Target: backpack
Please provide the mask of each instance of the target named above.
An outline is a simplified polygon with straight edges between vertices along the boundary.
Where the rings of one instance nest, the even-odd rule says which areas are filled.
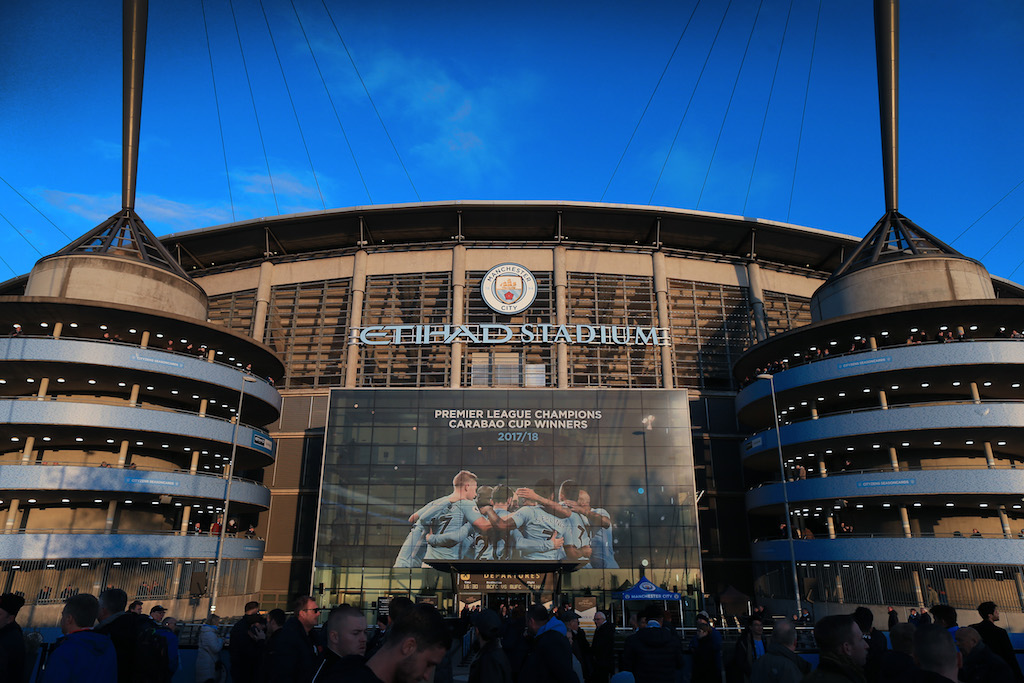
[[[138,631],[135,642],[133,683],[169,683],[171,679],[167,639],[159,632],[169,630],[147,619]]]

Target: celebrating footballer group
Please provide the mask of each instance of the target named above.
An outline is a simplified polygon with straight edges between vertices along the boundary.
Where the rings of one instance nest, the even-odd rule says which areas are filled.
[[[586,568],[618,568],[613,551],[611,519],[605,509],[592,508],[590,494],[571,479],[558,485],[556,501],[553,481],[543,479],[533,488],[522,487],[514,490],[508,486],[479,486],[477,475],[463,469],[454,476],[452,493],[428,503],[409,517],[412,527],[394,563],[395,568],[427,567],[430,560],[516,561],[560,561],[579,562]]]

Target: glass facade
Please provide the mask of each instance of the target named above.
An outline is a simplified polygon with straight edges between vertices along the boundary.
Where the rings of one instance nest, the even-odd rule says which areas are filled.
[[[435,594],[443,606],[455,608],[451,568],[468,571],[482,562],[497,572],[513,563],[538,563],[539,570],[550,571],[553,563],[582,567],[562,578],[563,592],[588,591],[609,601],[611,592],[638,578],[637,568],[646,559],[648,579],[695,598],[701,584],[688,397],[684,390],[465,390],[333,390],[329,407],[313,585],[323,586],[324,594],[368,606],[380,597],[396,593]],[[528,503],[533,496],[520,489],[527,488],[569,513],[567,518]],[[489,528],[478,506],[492,502],[503,528]],[[475,474],[474,487],[453,479],[464,470]]]

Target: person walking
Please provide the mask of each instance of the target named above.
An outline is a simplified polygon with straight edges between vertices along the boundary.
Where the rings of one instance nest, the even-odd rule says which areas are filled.
[[[868,644],[854,618],[849,615],[831,615],[820,619],[814,628],[814,636],[819,648],[819,660],[818,667],[803,679],[803,683],[861,683],[865,681],[863,670],[867,658]]]
[[[320,609],[313,598],[307,595],[300,597],[293,602],[293,616],[289,617],[280,632],[274,639],[268,652],[268,680],[272,683],[291,681],[310,681],[316,672],[319,650],[311,631],[317,622]]]
[[[224,642],[218,632],[220,617],[215,614],[210,614],[201,628],[199,633],[198,644],[198,651],[196,661],[196,683],[215,683],[221,680],[223,668],[219,658]]]
[[[326,646],[323,659],[313,679],[313,683],[340,683],[346,680],[354,669],[361,668],[364,662],[367,649],[366,628],[367,624],[365,615],[355,607],[345,603],[331,610],[324,628]]]
[[[1009,665],[982,642],[980,635],[974,627],[964,627],[957,630],[954,639],[963,659],[959,679],[965,683],[1014,683],[1015,679]]]
[[[763,624],[759,615],[750,615],[747,626],[736,643],[728,666],[726,670],[726,680],[730,683],[749,683],[754,664],[759,659],[765,655],[767,642],[763,635]]]
[[[1015,680],[1019,683],[1024,680],[1021,669],[1017,661],[1013,646],[1005,629],[995,625],[1000,619],[1000,614],[995,602],[987,601],[981,603],[978,607],[978,612],[982,620],[972,626],[979,634],[983,643],[995,654],[1004,660],[1010,668]]]
[[[771,640],[766,649],[765,654],[754,663],[750,678],[751,683],[799,683],[811,670],[811,664],[796,654],[797,633],[795,625],[791,620],[775,622]]]
[[[525,683],[572,683],[576,677],[572,667],[572,656],[571,646],[567,637],[564,623],[552,617],[544,605],[533,605],[527,613],[527,631],[532,637],[529,651],[520,673],[519,680]]]
[[[593,637],[591,649],[594,666],[590,683],[607,683],[615,668],[614,663],[615,628],[608,620],[604,612],[599,611],[595,613],[594,620],[596,627]]]
[[[477,656],[470,665],[468,683],[513,683],[510,661],[501,647],[500,633],[502,622],[501,618],[494,610],[484,609],[478,615],[475,623],[480,649]]]
[[[26,655],[25,640],[21,627],[16,620],[17,614],[26,602],[23,597],[13,593],[6,593],[0,596],[0,672],[5,672],[12,681],[23,681],[26,662]]]
[[[673,632],[660,626],[664,610],[657,604],[652,604],[642,612],[638,631],[626,639],[622,659],[622,670],[632,672],[636,680],[641,683],[673,683],[683,665],[682,644]]]
[[[109,637],[95,632],[92,627],[96,623],[99,613],[99,603],[96,597],[87,593],[81,593],[66,599],[59,623],[64,637],[59,638],[47,659],[44,672],[41,679],[42,683],[117,683],[117,656],[112,642]]]
[[[231,676],[234,683],[253,683],[256,679],[258,668],[261,662],[262,648],[265,641],[259,627],[259,602],[252,601],[245,603],[243,616],[233,625],[229,634],[228,644],[231,667]]]

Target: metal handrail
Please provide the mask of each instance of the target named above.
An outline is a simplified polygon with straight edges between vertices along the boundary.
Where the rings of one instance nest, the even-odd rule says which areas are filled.
[[[73,400],[66,400],[58,396],[47,395],[43,397],[35,396],[0,396],[0,400],[7,400],[33,402],[40,401],[75,403],[83,403],[91,405],[99,405],[117,408],[134,408],[142,410],[148,410],[168,412],[224,422],[234,424],[232,419],[219,417],[214,415],[206,414],[158,405],[149,404],[145,407],[138,405],[112,403],[107,400],[89,400],[89,397],[78,395],[72,396]],[[243,423],[239,425],[269,436],[269,432],[253,425]]]
[[[191,530],[184,531],[176,530],[125,530],[98,528],[65,528],[43,529],[23,529],[19,528],[0,533],[0,539],[5,535],[68,534],[109,535],[149,535],[172,536],[210,536],[217,539],[217,535],[212,535],[207,531],[197,533]],[[234,532],[234,537],[249,540],[266,540],[255,535],[249,536],[243,531]]]
[[[190,469],[149,467],[141,468],[123,467],[115,465],[91,464],[75,462],[46,461],[40,462],[8,462],[0,461],[0,467],[7,466],[62,466],[89,467],[101,469],[112,469],[142,473],[151,472],[183,474],[216,478],[223,480],[227,478],[223,475],[210,472],[198,472],[192,473]],[[263,486],[262,482],[256,480],[234,476],[232,481]]]
[[[912,532],[909,537],[904,533],[858,533],[837,531],[834,539],[825,534],[817,535],[812,539],[793,537],[794,542],[806,541],[854,539],[897,538],[952,538],[974,540],[978,539],[997,540],[1024,540],[1024,535],[985,535],[957,534],[957,532]],[[753,543],[777,541],[788,541],[787,537],[773,536],[756,538]]]
[[[942,471],[1002,469],[1021,469],[1012,464],[991,466],[979,464],[978,465],[942,466],[905,466],[901,465],[899,470],[895,470],[889,467],[829,470],[826,475],[816,474],[804,477],[787,479],[787,483],[794,483],[811,479],[820,479],[859,474],[885,473],[898,474],[904,472],[913,472],[929,470]],[[778,485],[783,483],[779,480],[769,480],[749,488],[749,492],[770,485]]]
[[[8,338],[45,339],[56,341],[67,339],[77,341],[96,342],[106,344],[111,344],[136,349],[151,351],[185,357],[222,366],[237,372],[246,372],[236,365],[215,359],[211,361],[205,357],[197,354],[163,348],[157,346],[149,345],[144,347],[139,344],[135,344],[121,340],[106,339],[91,337],[79,337],[68,333],[64,330],[58,339],[50,335],[32,335],[28,334],[8,335]],[[276,387],[269,378],[265,378],[250,372],[250,375],[271,387]]]
[[[786,368],[772,372],[767,369],[762,370],[769,374],[777,375],[794,368],[826,361],[836,358],[847,357],[863,353],[875,352],[879,350],[911,346],[942,345],[952,343],[975,342],[1022,342],[1024,338],[998,337],[980,337],[948,340],[944,341],[932,340],[910,343],[904,342],[889,344],[876,344],[877,349],[865,348],[857,349],[853,351],[829,352],[827,356],[816,356],[810,359],[806,359],[802,356],[798,357],[788,357],[772,361],[772,363],[786,363]],[[755,383],[756,378],[741,384],[741,390]]]
[[[821,420],[830,417],[855,414],[869,412],[890,411],[909,408],[930,407],[949,405],[958,405],[1013,404],[1024,404],[1024,399],[975,399],[931,401],[897,404],[888,404],[887,408],[876,406],[843,410],[826,413],[819,413],[817,417],[809,417],[782,422],[782,426],[786,426]],[[774,431],[774,427],[768,427],[750,435],[747,439],[769,432]]]

